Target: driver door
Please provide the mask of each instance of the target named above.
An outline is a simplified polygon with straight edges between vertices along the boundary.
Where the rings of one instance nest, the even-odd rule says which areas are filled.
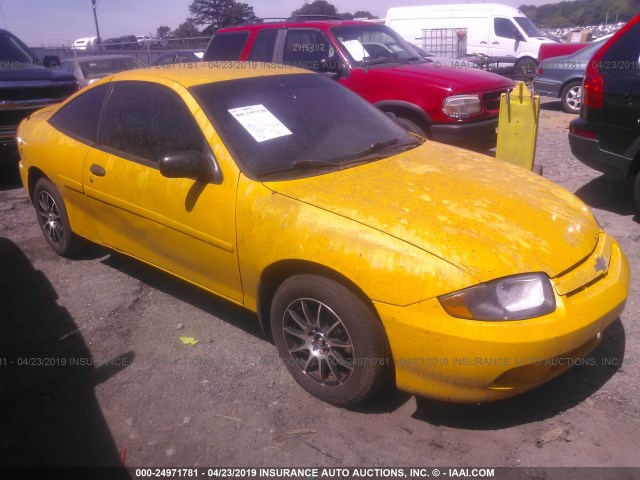
[[[192,113],[183,100],[173,89],[153,83],[128,81],[115,82],[105,113],[97,147],[90,150],[83,167],[84,190],[93,212],[100,240],[107,245],[238,302],[243,301],[237,257],[235,233],[235,199],[238,171],[225,171],[220,184],[185,178],[166,178],[160,174],[158,160],[168,153],[197,149],[214,162],[210,147]]]

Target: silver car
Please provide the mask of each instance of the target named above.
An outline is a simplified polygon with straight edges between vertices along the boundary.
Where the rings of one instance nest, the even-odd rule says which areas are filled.
[[[582,80],[588,63],[595,53],[604,45],[605,41],[594,41],[593,43],[569,55],[548,58],[543,60],[538,67],[538,75],[534,79],[533,83],[536,94],[559,98],[564,112],[576,114],[580,111],[582,95]]]
[[[134,57],[123,55],[104,55],[102,56],[95,56],[81,57],[66,59],[61,62],[61,68],[69,72],[73,73],[78,80],[80,88],[84,87],[101,78],[117,72],[145,67],[145,65]]]

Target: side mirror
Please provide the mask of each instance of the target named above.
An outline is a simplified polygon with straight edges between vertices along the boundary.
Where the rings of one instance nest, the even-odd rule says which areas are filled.
[[[166,155],[160,159],[159,164],[160,173],[167,178],[190,178],[206,182],[210,180],[214,177],[211,166],[208,159],[201,152],[193,150],[186,150],[188,151],[174,152]]]
[[[60,66],[60,58],[57,56],[51,55],[47,55],[43,57],[43,61],[42,62],[44,67],[49,68],[56,68]]]
[[[348,67],[340,60],[336,58],[330,59],[323,58],[321,61],[321,67],[320,71],[325,74],[332,77],[336,78],[336,79],[348,77],[349,73]]]

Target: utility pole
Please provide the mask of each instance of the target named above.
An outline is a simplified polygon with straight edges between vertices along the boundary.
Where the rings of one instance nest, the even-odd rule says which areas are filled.
[[[98,44],[100,52],[104,51],[103,50],[100,34],[99,29],[97,16],[96,9],[96,0],[92,0],[92,4],[93,12],[95,23]]]

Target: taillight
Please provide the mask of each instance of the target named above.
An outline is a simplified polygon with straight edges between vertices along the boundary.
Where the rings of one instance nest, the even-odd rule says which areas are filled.
[[[593,108],[599,109],[603,107],[603,88],[604,84],[603,79],[599,72],[599,62],[594,59],[589,62],[583,82],[583,95],[582,100],[584,105]]]
[[[542,66],[539,66],[537,71],[538,75],[538,76],[542,76],[543,74],[543,70]]]

